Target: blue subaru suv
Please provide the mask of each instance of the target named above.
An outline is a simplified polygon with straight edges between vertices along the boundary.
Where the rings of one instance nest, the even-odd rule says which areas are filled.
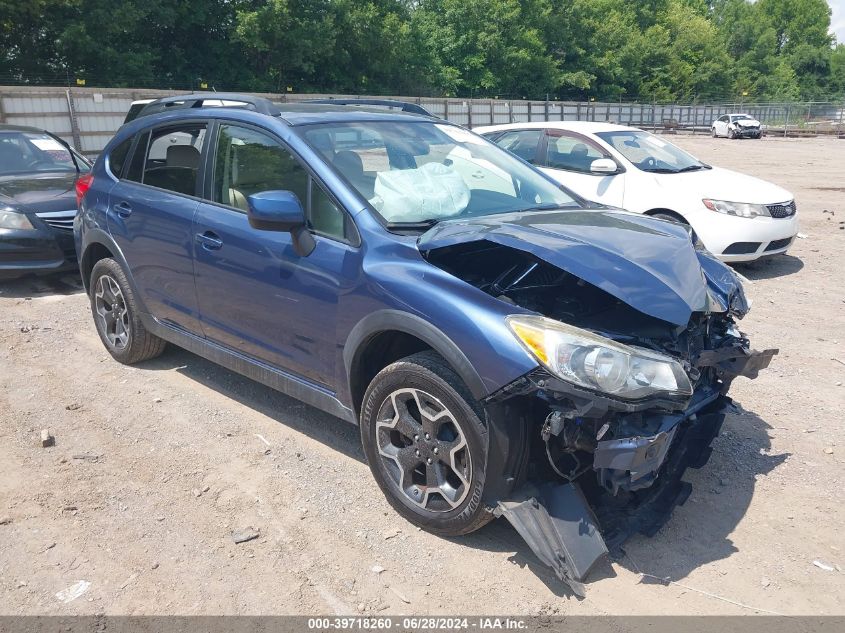
[[[334,104],[279,105],[247,95],[196,95],[158,101],[117,133],[77,187],[81,202],[75,225],[76,246],[97,332],[111,355],[122,363],[138,363],[159,355],[170,342],[360,426],[364,452],[377,483],[396,511],[418,526],[441,535],[467,534],[500,515],[511,522],[537,555],[578,592],[594,563],[636,532],[653,533],[690,492],[683,471],[704,465],[730,402],[725,394],[736,376],[755,377],[778,350],[753,351],[735,324],[749,309],[737,275],[695,244],[686,227],[585,202],[518,158],[468,130],[417,111]],[[238,101],[242,106],[204,107],[209,99]]]

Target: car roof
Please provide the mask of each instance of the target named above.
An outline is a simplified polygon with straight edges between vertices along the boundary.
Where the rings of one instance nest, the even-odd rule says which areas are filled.
[[[46,131],[44,129],[30,126],[25,126],[9,124],[0,124],[0,131],[7,131],[30,132],[35,133],[46,134]]]
[[[618,131],[640,131],[639,128],[614,124],[606,122],[584,121],[537,121],[533,122],[525,122],[473,127],[473,131],[477,133],[487,133],[497,131],[524,129],[556,129],[576,132],[593,134],[601,132]]]

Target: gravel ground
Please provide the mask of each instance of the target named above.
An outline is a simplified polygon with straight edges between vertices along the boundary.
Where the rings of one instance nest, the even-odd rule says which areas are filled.
[[[767,611],[788,614],[844,614],[845,606],[843,483],[845,384],[845,141],[835,139],[738,141],[677,137],[676,142],[709,162],[772,180],[796,193],[804,238],[797,240],[790,254],[737,269],[753,282],[747,289],[755,305],[741,325],[757,348],[780,347],[781,353],[757,381],[737,380],[732,391],[740,410],[727,420],[709,465],[689,474],[695,492],[655,537],[630,540],[626,559],[595,570],[586,600],[577,600],[535,558],[507,523],[500,520],[465,538],[442,539],[416,529],[391,511],[365,465],[356,428],[172,346],[161,358],[130,369],[113,361],[100,345],[78,277],[31,279],[0,285],[0,607],[3,614],[259,614],[354,613],[667,614],[740,614]],[[39,431],[47,426],[56,437],[55,447],[41,448]],[[231,532],[249,528],[259,537],[236,545]],[[73,594],[55,595],[69,587],[85,591],[73,600]],[[649,575],[673,581],[665,585]]]

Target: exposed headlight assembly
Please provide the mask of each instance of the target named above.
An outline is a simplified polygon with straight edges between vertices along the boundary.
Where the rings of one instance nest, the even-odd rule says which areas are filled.
[[[34,228],[26,215],[10,209],[0,209],[0,229],[20,229],[29,230]]]
[[[739,217],[751,218],[759,216],[763,216],[770,217],[770,213],[766,205],[724,201],[707,199],[702,200],[705,207],[712,211]]]
[[[624,399],[637,399],[654,394],[688,396],[692,394],[692,386],[687,375],[679,363],[670,357],[649,350],[631,347],[581,329],[544,317],[528,315],[507,316],[508,326],[529,353],[554,375],[576,385]]]

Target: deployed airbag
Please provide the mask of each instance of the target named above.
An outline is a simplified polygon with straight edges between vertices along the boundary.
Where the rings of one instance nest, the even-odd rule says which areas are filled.
[[[376,179],[372,204],[388,222],[414,222],[429,219],[444,219],[458,215],[467,208],[470,198],[470,191],[463,179],[454,169],[439,163],[428,163],[417,169],[394,170],[379,172]]]

